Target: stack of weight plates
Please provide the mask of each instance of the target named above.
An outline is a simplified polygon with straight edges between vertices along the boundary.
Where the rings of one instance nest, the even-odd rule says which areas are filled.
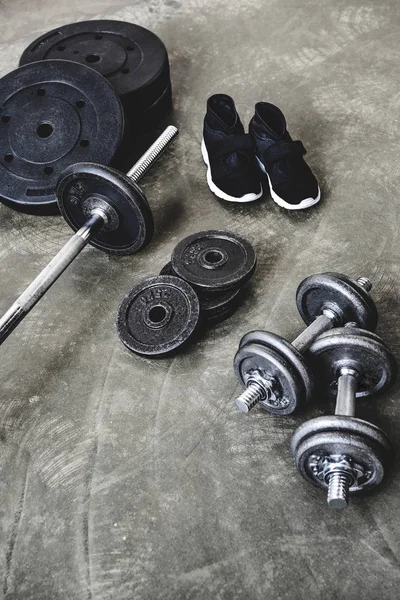
[[[155,128],[171,107],[171,88],[168,57],[165,46],[155,34],[137,25],[116,21],[88,21],[68,25],[52,30],[31,43],[21,56],[20,67],[0,79],[0,200],[14,209],[35,214],[57,214],[55,190],[59,175],[65,168],[78,162],[92,162],[122,168],[122,159],[127,148],[133,153],[138,136]]]
[[[253,275],[256,265],[255,251],[249,242],[240,236],[227,231],[213,230],[194,234],[181,241],[173,251],[170,262],[165,265],[158,276],[148,278],[136,285],[124,298],[119,309],[117,321],[117,329],[122,342],[132,351],[138,354],[150,356],[164,356],[175,351],[203,331],[233,315],[238,307],[243,296],[243,286]]]

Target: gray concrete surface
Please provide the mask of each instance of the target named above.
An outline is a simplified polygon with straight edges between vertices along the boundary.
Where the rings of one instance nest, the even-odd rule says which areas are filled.
[[[155,212],[156,232],[151,246],[136,256],[115,259],[89,247],[1,348],[0,451],[0,563],[2,598],[15,599],[288,599],[394,599],[399,597],[400,522],[399,515],[400,469],[397,462],[381,489],[367,497],[354,499],[348,510],[341,514],[327,511],[323,494],[309,487],[296,472],[288,448],[292,432],[304,419],[328,412],[329,404],[318,402],[305,414],[279,419],[257,410],[248,418],[236,412],[233,399],[239,388],[232,371],[232,359],[240,336],[251,328],[263,327],[291,338],[302,328],[293,296],[300,279],[313,272],[332,270],[371,277],[380,314],[379,331],[400,359],[398,230],[399,224],[400,5],[397,0],[307,0],[176,0],[160,1],[63,0],[1,1],[1,75],[15,67],[22,49],[35,37],[58,24],[89,18],[127,19],[153,29],[165,42],[170,52],[175,108],[173,119],[182,132],[170,153],[142,184]],[[177,358],[154,361],[132,356],[116,338],[115,314],[123,294],[141,277],[158,272],[179,239],[193,231],[217,227],[239,232],[253,241],[259,256],[258,270],[243,308]],[[235,206],[217,200],[208,190],[199,149],[206,97],[219,90],[232,95],[245,122],[250,119],[256,100],[277,102],[287,117],[290,132],[308,147],[308,159],[323,188],[323,200],[316,208],[294,215],[280,209],[267,197],[255,205]],[[1,263],[0,311],[4,311],[54,254],[71,232],[61,219],[26,216],[0,206]],[[397,386],[386,397],[359,404],[359,413],[385,428],[399,451],[400,411]]]

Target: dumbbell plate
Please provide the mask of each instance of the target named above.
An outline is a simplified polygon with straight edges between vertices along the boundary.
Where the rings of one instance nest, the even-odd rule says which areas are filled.
[[[164,44],[154,33],[140,26],[126,22],[110,20],[95,20],[69,24],[58,28],[44,34],[29,45],[23,53],[20,60],[20,65],[49,59],[64,59],[90,66],[106,78],[113,86],[122,101],[128,120],[136,125],[150,109],[155,116],[154,108],[159,104],[169,109],[171,96],[168,55]]]
[[[239,346],[241,348],[248,344],[255,343],[263,345],[282,355],[285,361],[292,365],[303,385],[303,392],[299,396],[297,400],[299,406],[303,402],[310,402],[313,391],[313,378],[306,365],[304,358],[293,345],[283,338],[273,333],[261,330],[255,330],[244,335],[241,340]]]
[[[208,327],[211,327],[229,318],[236,312],[241,303],[243,296],[243,289],[239,288],[238,290],[229,291],[231,297],[225,296],[225,300],[210,299],[210,297],[202,298],[200,293],[199,295],[200,307],[203,320]]]
[[[237,377],[245,388],[249,376],[254,372],[258,372],[267,379],[273,379],[274,399],[261,401],[258,405],[274,414],[285,415],[292,413],[296,408],[301,400],[304,396],[304,385],[300,378],[297,370],[289,360],[282,353],[275,350],[262,344],[252,343],[248,343],[239,349],[234,359],[234,369]]]
[[[138,186],[126,176],[116,170],[93,163],[80,163],[67,168],[61,175],[57,188],[58,203],[60,211],[73,230],[77,231],[89,217],[92,210],[98,207],[113,215],[110,227],[104,228],[92,236],[89,243],[97,248],[109,253],[121,255],[131,254],[141,249],[149,243],[153,233],[153,223],[152,212],[144,195]]]
[[[331,309],[340,317],[342,325],[349,322],[354,322],[363,329],[374,330],[378,320],[377,309],[369,293],[355,281],[344,275],[337,273],[322,273],[308,277],[300,283],[296,296],[297,307],[301,316],[307,325],[311,323],[321,314],[324,309]]]
[[[112,86],[100,74],[86,66],[67,61],[54,60],[26,65],[4,76],[0,82],[0,197],[3,202],[16,210],[39,214],[57,213],[56,182],[61,172],[71,164],[88,160],[107,165],[111,162],[121,142],[124,130],[124,118],[121,104]]]
[[[365,421],[351,417],[329,416],[312,419],[300,426],[296,431],[292,439],[291,448],[298,470],[307,481],[319,487],[327,487],[326,481],[317,476],[316,464],[320,464],[324,457],[345,455],[351,459],[353,463],[361,466],[369,475],[359,480],[357,484],[350,488],[350,492],[358,492],[379,484],[391,461],[392,453],[392,447],[389,439],[381,429]]]
[[[174,271],[182,278],[190,283],[196,289],[211,292],[224,290],[240,286],[253,275],[256,265],[256,256],[253,248],[247,240],[236,234],[229,232],[217,230],[198,232],[182,240],[173,251],[171,260]]]
[[[200,308],[203,324],[207,327],[211,327],[232,316],[239,306],[242,295],[242,287],[226,290],[219,292],[211,292],[197,291],[200,304]],[[166,275],[177,276],[170,261],[160,270],[160,275]]]
[[[191,286],[177,277],[165,276],[149,277],[137,285],[125,296],[118,311],[117,324],[118,333],[123,343],[132,351],[138,354],[149,356],[164,356],[173,352],[182,346],[193,336],[199,320],[200,308],[197,296]]]
[[[355,369],[360,375],[356,397],[364,397],[385,390],[391,385],[397,374],[397,367],[395,359],[388,348],[379,337],[371,332],[356,328],[348,327],[344,328],[338,328],[324,333],[315,340],[305,355],[313,370],[332,393],[336,394],[337,388],[336,382],[341,368],[346,367]]]

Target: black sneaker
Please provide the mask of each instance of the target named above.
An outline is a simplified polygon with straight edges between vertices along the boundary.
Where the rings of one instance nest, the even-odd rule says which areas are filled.
[[[244,133],[244,129],[236,110],[234,102],[230,96],[223,94],[217,94],[210,97],[207,102],[207,111],[204,119],[203,138],[201,146],[202,155],[207,167],[207,178],[208,186],[215,195],[224,200],[236,202],[247,202],[256,200],[261,197],[263,192],[260,180],[260,176],[254,156],[251,137]]]
[[[260,102],[255,105],[255,114],[250,123],[249,130],[254,142],[256,156],[259,166],[268,178],[272,199],[280,206],[289,210],[298,210],[308,208],[316,204],[320,199],[320,190],[318,183],[311,170],[303,159],[306,151],[301,141],[293,141],[286,128],[286,119],[278,107],[266,102]]]

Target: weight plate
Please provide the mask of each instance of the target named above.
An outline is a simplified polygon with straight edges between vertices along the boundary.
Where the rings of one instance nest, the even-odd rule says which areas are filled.
[[[390,455],[392,451],[392,446],[390,441],[385,432],[375,425],[366,421],[354,417],[334,415],[328,415],[310,419],[299,426],[296,430],[291,441],[291,450],[294,457],[295,457],[299,446],[307,439],[316,434],[335,432],[349,434],[355,434],[381,446]]]
[[[293,368],[296,369],[298,376],[302,382],[304,388],[303,393],[298,400],[299,405],[303,401],[310,402],[313,392],[313,378],[306,364],[303,356],[295,347],[282,337],[270,332],[260,330],[256,330],[247,333],[240,341],[240,348],[250,343],[255,343],[262,344],[268,348],[270,348],[279,353],[283,356],[285,360],[292,364]]]
[[[377,309],[369,293],[355,281],[344,275],[337,273],[322,273],[308,277],[300,283],[296,295],[297,307],[302,318],[308,326],[313,321],[326,309],[332,309],[340,320],[339,325],[343,326],[349,322],[354,322],[362,329],[375,330],[378,320]]]
[[[328,386],[331,393],[336,394],[337,390],[337,380],[341,367],[354,368],[360,375],[356,397],[362,397],[374,394],[379,391],[383,391],[391,385],[397,374],[397,366],[394,357],[388,348],[377,335],[357,328],[339,328],[323,333],[309,348],[306,355],[313,369],[323,383]]]
[[[121,104],[111,85],[98,73],[88,67],[70,62],[57,60],[26,65],[6,75],[0,81],[0,196],[4,203],[17,210],[38,214],[57,213],[56,182],[61,172],[71,164],[87,160],[109,165],[117,150],[124,132],[124,119]]]
[[[212,317],[213,315],[225,310],[231,306],[238,299],[242,289],[241,287],[216,293],[212,293],[198,292],[201,309],[205,317]]]
[[[247,240],[236,234],[229,232],[217,230],[210,230],[197,233],[187,237],[180,242],[173,251],[171,260],[174,271],[182,278],[189,282],[195,289],[207,291],[220,291],[241,285],[251,277],[256,267],[256,256],[253,248]]]
[[[273,391],[273,398],[259,402],[259,406],[274,414],[285,415],[290,414],[297,408],[299,401],[304,395],[304,388],[297,371],[289,361],[281,354],[261,344],[249,343],[239,349],[234,359],[234,369],[237,377],[245,388],[248,378],[256,371],[263,377],[272,381]]]
[[[69,60],[92,67],[108,79],[115,89],[123,104],[128,120],[133,123],[140,123],[143,113],[158,103],[170,106],[170,80],[168,54],[162,41],[152,32],[132,23],[110,20],[94,20],[70,24],[53,30],[44,34],[29,45],[22,54],[20,64],[57,58]]]
[[[235,291],[234,295],[230,298],[231,299],[218,307],[220,308],[215,307],[214,309],[204,309],[203,306],[201,296],[199,296],[201,313],[202,313],[202,317],[205,324],[208,328],[212,327],[218,324],[232,316],[236,311],[240,305],[243,296],[241,287],[240,289]]]
[[[111,168],[91,163],[80,163],[67,168],[61,175],[57,187],[58,202],[60,211],[69,225],[75,231],[82,227],[94,209],[99,208],[111,216],[108,225],[99,231],[92,234],[89,243],[105,252],[121,255],[131,254],[141,249],[150,242],[153,232],[153,219],[151,210],[145,197],[140,188],[130,179],[125,175]]]
[[[118,311],[117,324],[118,333],[123,343],[132,351],[139,354],[149,356],[164,356],[171,353],[184,344],[193,336],[199,320],[200,310],[199,302],[196,294],[189,284],[176,277],[168,276],[149,277],[137,285],[125,296]]]
[[[326,430],[320,431],[317,422],[315,431],[305,438],[298,440],[296,446],[292,447],[297,469],[308,482],[319,487],[327,488],[327,481],[323,476],[323,466],[324,460],[335,457],[345,457],[355,467],[359,477],[350,488],[350,493],[356,493],[378,485],[383,479],[384,473],[391,461],[392,452],[390,442],[383,432],[379,430],[382,441],[377,439],[376,432],[372,429],[378,429],[366,422],[362,422],[362,426],[352,423],[352,418],[344,417],[341,426],[334,430]],[[310,420],[312,426],[320,418]]]

